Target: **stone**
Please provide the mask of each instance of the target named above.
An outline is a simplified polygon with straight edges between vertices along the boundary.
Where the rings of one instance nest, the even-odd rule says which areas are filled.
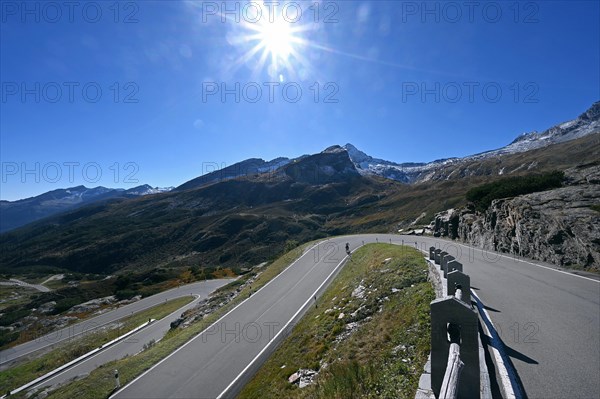
[[[288,379],[289,383],[294,383],[298,382],[300,378],[300,374],[298,372],[294,372]]]
[[[55,301],[51,301],[43,304],[38,308],[38,312],[43,313],[49,313],[53,311],[55,309],[56,303]]]
[[[363,299],[365,294],[365,287],[361,284],[363,284],[363,282],[362,280],[358,287],[354,289],[351,295],[353,297],[355,297],[359,299]]]
[[[299,388],[303,388],[311,384],[312,384],[318,373],[316,371],[309,369],[300,369],[294,373],[288,378],[288,382],[294,384],[298,383]]]
[[[565,185],[560,188],[513,197],[494,200],[484,214],[468,206],[463,208],[450,210],[436,215],[434,223],[434,232],[441,236],[459,240],[475,247],[510,254],[516,257],[525,257],[550,263],[558,266],[600,270],[600,213],[590,208],[597,204],[600,197],[600,165],[571,168],[565,171]],[[497,255],[489,254],[489,261],[494,262]]]

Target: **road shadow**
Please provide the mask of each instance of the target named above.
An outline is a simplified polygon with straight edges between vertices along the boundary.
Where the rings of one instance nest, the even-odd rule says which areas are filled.
[[[486,348],[486,352],[490,352],[495,349],[499,353],[506,370],[516,399],[525,399],[528,397],[522,382],[511,359],[517,359],[529,364],[540,364],[536,360],[529,357],[505,344],[490,320],[484,311],[485,305],[477,298],[475,298],[480,317],[480,321],[485,324],[491,336],[485,335],[480,329],[482,344]],[[497,380],[495,385],[499,385]],[[482,325],[478,326],[481,330]]]
[[[488,305],[483,305],[484,309],[486,309],[486,310],[498,313],[500,313],[500,311],[491,307],[487,306]]]
[[[492,399],[503,399],[501,390],[498,381],[498,377],[497,372],[491,353],[492,348],[489,344],[489,339],[484,333],[481,324],[478,326],[480,337],[482,337],[482,343],[484,350],[485,363],[487,368],[490,381],[490,388]]]

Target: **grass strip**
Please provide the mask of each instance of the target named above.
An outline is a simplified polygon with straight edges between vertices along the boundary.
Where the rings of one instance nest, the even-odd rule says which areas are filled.
[[[302,245],[288,252],[268,266],[261,268],[257,277],[250,287],[246,287],[231,301],[213,313],[184,329],[170,330],[157,344],[135,356],[130,357],[107,363],[95,370],[87,377],[64,386],[50,392],[48,398],[55,399],[106,399],[114,389],[114,369],[118,369],[120,373],[120,381],[123,386],[148,369],[204,330],[234,307],[247,298],[250,291],[256,291],[266,284],[281,272],[302,254],[305,249],[317,242],[313,241]],[[226,298],[239,287],[240,281],[235,281],[221,288],[215,292],[216,296]],[[26,397],[20,394],[15,398]]]
[[[420,376],[430,350],[430,318],[429,305],[434,296],[432,286],[427,280],[427,266],[421,253],[415,249],[387,244],[368,244],[355,252],[352,257],[314,307],[310,309],[280,346],[242,391],[239,399],[276,398],[414,398]],[[313,383],[303,388],[289,382],[288,378],[300,369],[310,369],[319,372]]]
[[[120,320],[117,328],[111,329],[105,329],[87,334],[73,342],[68,343],[37,358],[0,372],[0,392],[6,392],[17,388],[65,364],[116,338],[132,330],[152,318],[158,320],[170,314],[193,300],[192,296],[174,299]]]

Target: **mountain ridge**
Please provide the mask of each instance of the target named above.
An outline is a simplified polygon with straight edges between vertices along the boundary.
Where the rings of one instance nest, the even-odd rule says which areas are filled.
[[[320,153],[300,159],[275,172],[230,179],[198,188],[127,199],[120,198],[91,204],[44,219],[0,235],[0,273],[58,273],[73,271],[107,274],[136,272],[150,268],[186,268],[192,266],[231,268],[236,273],[277,256],[286,246],[289,241],[298,243],[331,236],[358,232],[389,233],[408,226],[416,219],[431,220],[437,212],[466,205],[465,194],[469,188],[501,178],[498,170],[504,168],[518,175],[563,169],[600,160],[600,133],[524,153],[503,155],[500,159],[475,160],[458,168],[452,165],[440,169],[432,179],[415,184],[405,184],[375,175],[361,175],[352,164],[346,151]],[[337,160],[338,169],[353,178],[336,179],[335,174],[315,174],[323,164],[327,165]]]
[[[532,165],[521,165],[508,170],[504,167],[497,168],[489,164],[490,160],[507,155],[523,153],[556,144],[574,140],[600,131],[600,101],[597,101],[587,110],[574,119],[551,127],[540,133],[534,132],[521,134],[510,143],[503,147],[460,158],[446,158],[425,163],[413,162],[399,163],[372,157],[360,150],[350,143],[330,146],[318,154],[300,156],[296,158],[279,157],[268,161],[258,158],[249,158],[224,168],[212,163],[203,165],[203,169],[215,169],[173,188],[161,189],[143,185],[128,190],[122,189],[109,189],[101,186],[89,189],[83,186],[53,190],[38,196],[16,201],[0,201],[0,233],[16,228],[37,220],[96,201],[107,200],[120,197],[130,198],[169,191],[179,192],[196,189],[228,180],[264,175],[268,178],[281,174],[301,180],[306,183],[320,184],[320,180],[331,182],[338,181],[359,175],[368,176],[377,176],[407,184],[414,184],[434,180],[447,180],[457,176],[462,177],[481,173],[481,167],[471,168],[472,163],[489,163],[485,167],[487,175],[496,174],[500,175],[514,173],[524,168],[531,169]],[[330,155],[342,153],[348,154],[344,159]],[[69,190],[76,192],[73,198],[68,199]],[[64,198],[54,198],[46,200],[44,209],[44,199],[60,195]],[[327,158],[333,165],[327,165]],[[318,164],[307,165],[314,161]]]
[[[118,198],[131,198],[169,191],[170,188],[154,188],[149,185],[145,184],[130,189],[114,188],[108,188],[101,186],[90,188],[82,185],[61,189],[56,189],[31,197],[14,201],[0,201],[0,233],[12,230],[38,220],[99,201],[105,201]]]

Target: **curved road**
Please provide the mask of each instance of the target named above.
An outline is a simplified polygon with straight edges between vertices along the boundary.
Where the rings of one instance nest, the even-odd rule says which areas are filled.
[[[9,286],[20,286],[22,287],[34,289],[41,292],[47,292],[52,291],[48,288],[41,284],[32,284],[16,279],[12,278],[8,280],[10,281],[4,281],[0,282],[0,285]]]
[[[600,391],[600,283],[596,277],[584,277],[561,271],[544,264],[498,254],[435,238],[392,235],[360,235],[335,238],[321,243],[308,250],[295,262],[269,283],[193,339],[115,394],[113,398],[201,398],[234,397],[309,306],[343,265],[346,258],[343,247],[346,241],[354,249],[366,242],[404,242],[425,251],[431,246],[441,247],[463,263],[465,273],[470,274],[472,286],[487,308],[522,382],[525,395],[530,398],[597,398]]]
[[[430,246],[443,249],[463,263],[463,271],[470,276],[472,286],[484,305],[507,350],[506,354],[510,359],[521,381],[524,397],[539,399],[562,398],[580,398],[591,399],[600,397],[600,285],[599,276],[578,274],[562,270],[544,263],[471,247],[455,242],[433,238],[411,236],[402,238],[413,243],[417,241],[420,249],[427,251]]]
[[[216,289],[230,281],[228,280],[209,280],[178,287],[140,300],[136,302],[126,305],[114,310],[72,325],[11,348],[0,352],[0,369],[4,369],[8,368],[16,361],[22,357],[44,349],[50,349],[68,340],[76,338],[87,332],[90,332],[100,327],[157,305],[168,300],[190,295],[195,295],[204,298]]]
[[[42,387],[60,385],[74,379],[88,374],[100,366],[111,361],[120,359],[126,356],[131,356],[136,354],[144,349],[144,345],[153,340],[158,342],[169,331],[171,322],[178,318],[181,313],[196,306],[199,302],[207,297],[214,290],[234,280],[235,279],[220,279],[201,283],[205,285],[202,295],[194,294],[196,297],[193,301],[173,312],[169,315],[148,325],[148,326],[124,339],[67,369],[27,389],[29,390],[37,390]]]

